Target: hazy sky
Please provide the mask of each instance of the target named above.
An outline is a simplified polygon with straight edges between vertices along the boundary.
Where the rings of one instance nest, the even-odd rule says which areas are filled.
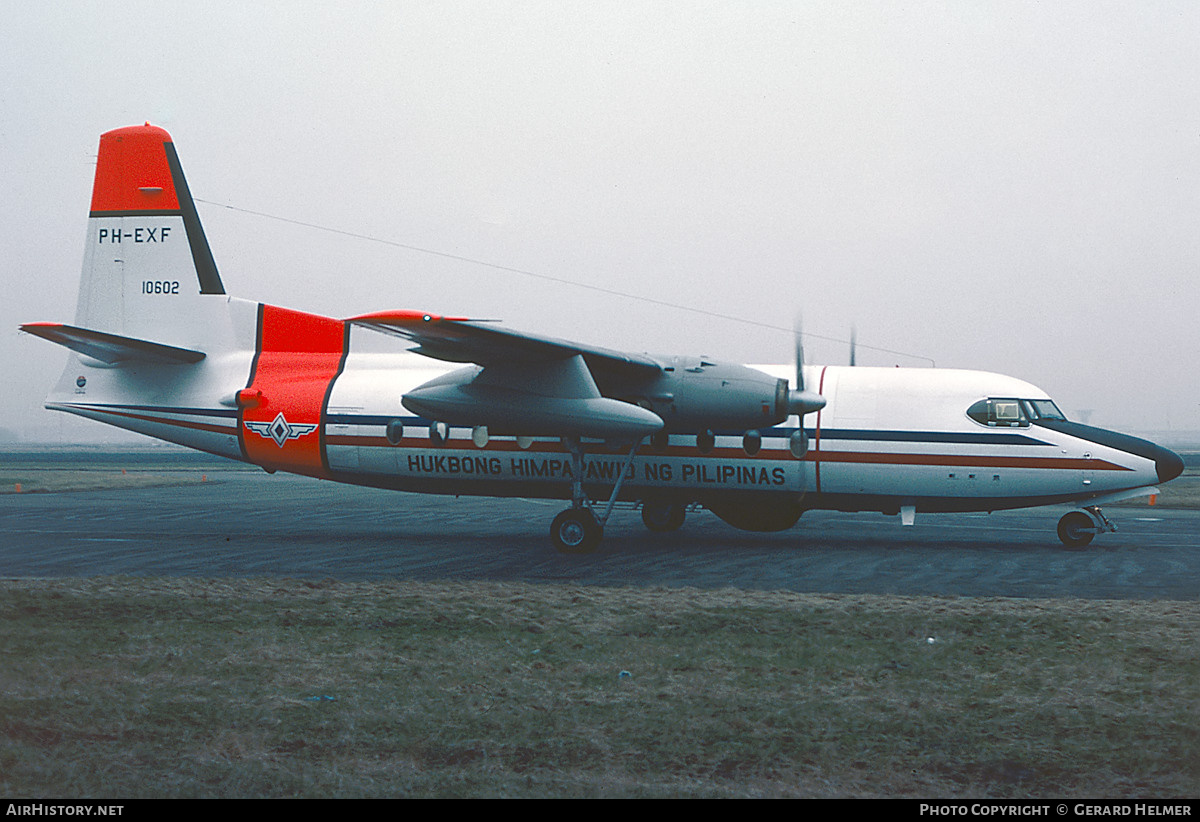
[[[196,198],[494,264],[481,265],[321,231],[204,203],[198,207],[227,290],[234,295],[337,316],[397,307],[502,319],[515,327],[627,350],[710,355],[749,362],[787,362],[792,346],[786,329],[799,309],[812,334],[845,340],[857,324],[860,364],[923,365],[922,360],[869,350],[874,346],[930,357],[941,367],[979,368],[1019,376],[1048,390],[1069,414],[1090,408],[1092,423],[1129,430],[1200,429],[1200,4],[1193,2],[793,2],[163,3],[0,2],[0,263],[4,276],[1,426],[31,437],[96,438],[113,429],[41,409],[66,360],[65,350],[15,331],[21,321],[72,321],[99,133],[148,120],[171,131]],[[811,362],[845,363],[847,345],[813,338],[806,347]],[[635,299],[532,277],[507,268],[646,298]]]

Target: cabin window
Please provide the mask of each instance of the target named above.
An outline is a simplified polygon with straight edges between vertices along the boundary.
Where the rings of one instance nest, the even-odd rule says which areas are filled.
[[[761,450],[762,442],[762,437],[760,432],[756,430],[750,430],[744,433],[743,442],[743,448],[746,454],[750,456],[754,456]]]
[[[711,453],[715,446],[715,434],[710,430],[705,430],[697,435],[696,441],[698,450],[703,454]]]
[[[804,459],[808,451],[809,443],[807,435],[803,428],[797,428],[792,434],[789,439],[789,449],[792,455],[798,459]]]
[[[431,442],[436,446],[443,446],[449,438],[449,428],[446,423],[434,422],[429,425],[429,434]]]
[[[976,422],[991,427],[1024,427],[1029,425],[1028,419],[1022,407],[1023,403],[1017,399],[999,398],[989,398],[975,403],[967,411],[967,415]]]
[[[404,433],[404,427],[402,422],[396,418],[387,423],[386,430],[386,437],[389,444],[396,446],[400,445],[403,439]]]

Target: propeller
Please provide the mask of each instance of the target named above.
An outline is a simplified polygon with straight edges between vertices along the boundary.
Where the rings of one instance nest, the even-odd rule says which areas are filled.
[[[805,385],[803,370],[804,360],[801,321],[798,315],[795,323],[794,336],[794,387],[788,393],[788,413],[800,415],[803,424],[803,414],[819,411],[827,404],[825,398],[818,393],[807,389]]]
[[[803,369],[804,361],[801,318],[797,315],[794,327],[794,386],[788,393],[788,413],[799,415],[799,426],[790,438],[789,449],[796,458],[803,459],[807,453],[809,444],[804,422],[805,414],[821,410],[826,404],[826,399],[817,392],[808,390],[805,384]]]

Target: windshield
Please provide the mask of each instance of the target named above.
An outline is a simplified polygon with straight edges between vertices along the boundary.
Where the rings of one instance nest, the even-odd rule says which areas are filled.
[[[1036,400],[992,397],[975,402],[967,411],[967,415],[978,423],[992,427],[1027,427],[1031,422],[1041,420],[1067,420],[1053,401],[1046,399]]]
[[[1025,400],[1026,412],[1030,419],[1035,420],[1039,419],[1052,420],[1066,420],[1065,415],[1061,412],[1053,401],[1049,400]]]

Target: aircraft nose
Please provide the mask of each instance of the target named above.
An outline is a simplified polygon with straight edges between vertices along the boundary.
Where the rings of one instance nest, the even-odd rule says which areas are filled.
[[[1159,446],[1156,451],[1155,462],[1159,482],[1166,482],[1179,476],[1184,471],[1184,463],[1182,457],[1170,450]]]

